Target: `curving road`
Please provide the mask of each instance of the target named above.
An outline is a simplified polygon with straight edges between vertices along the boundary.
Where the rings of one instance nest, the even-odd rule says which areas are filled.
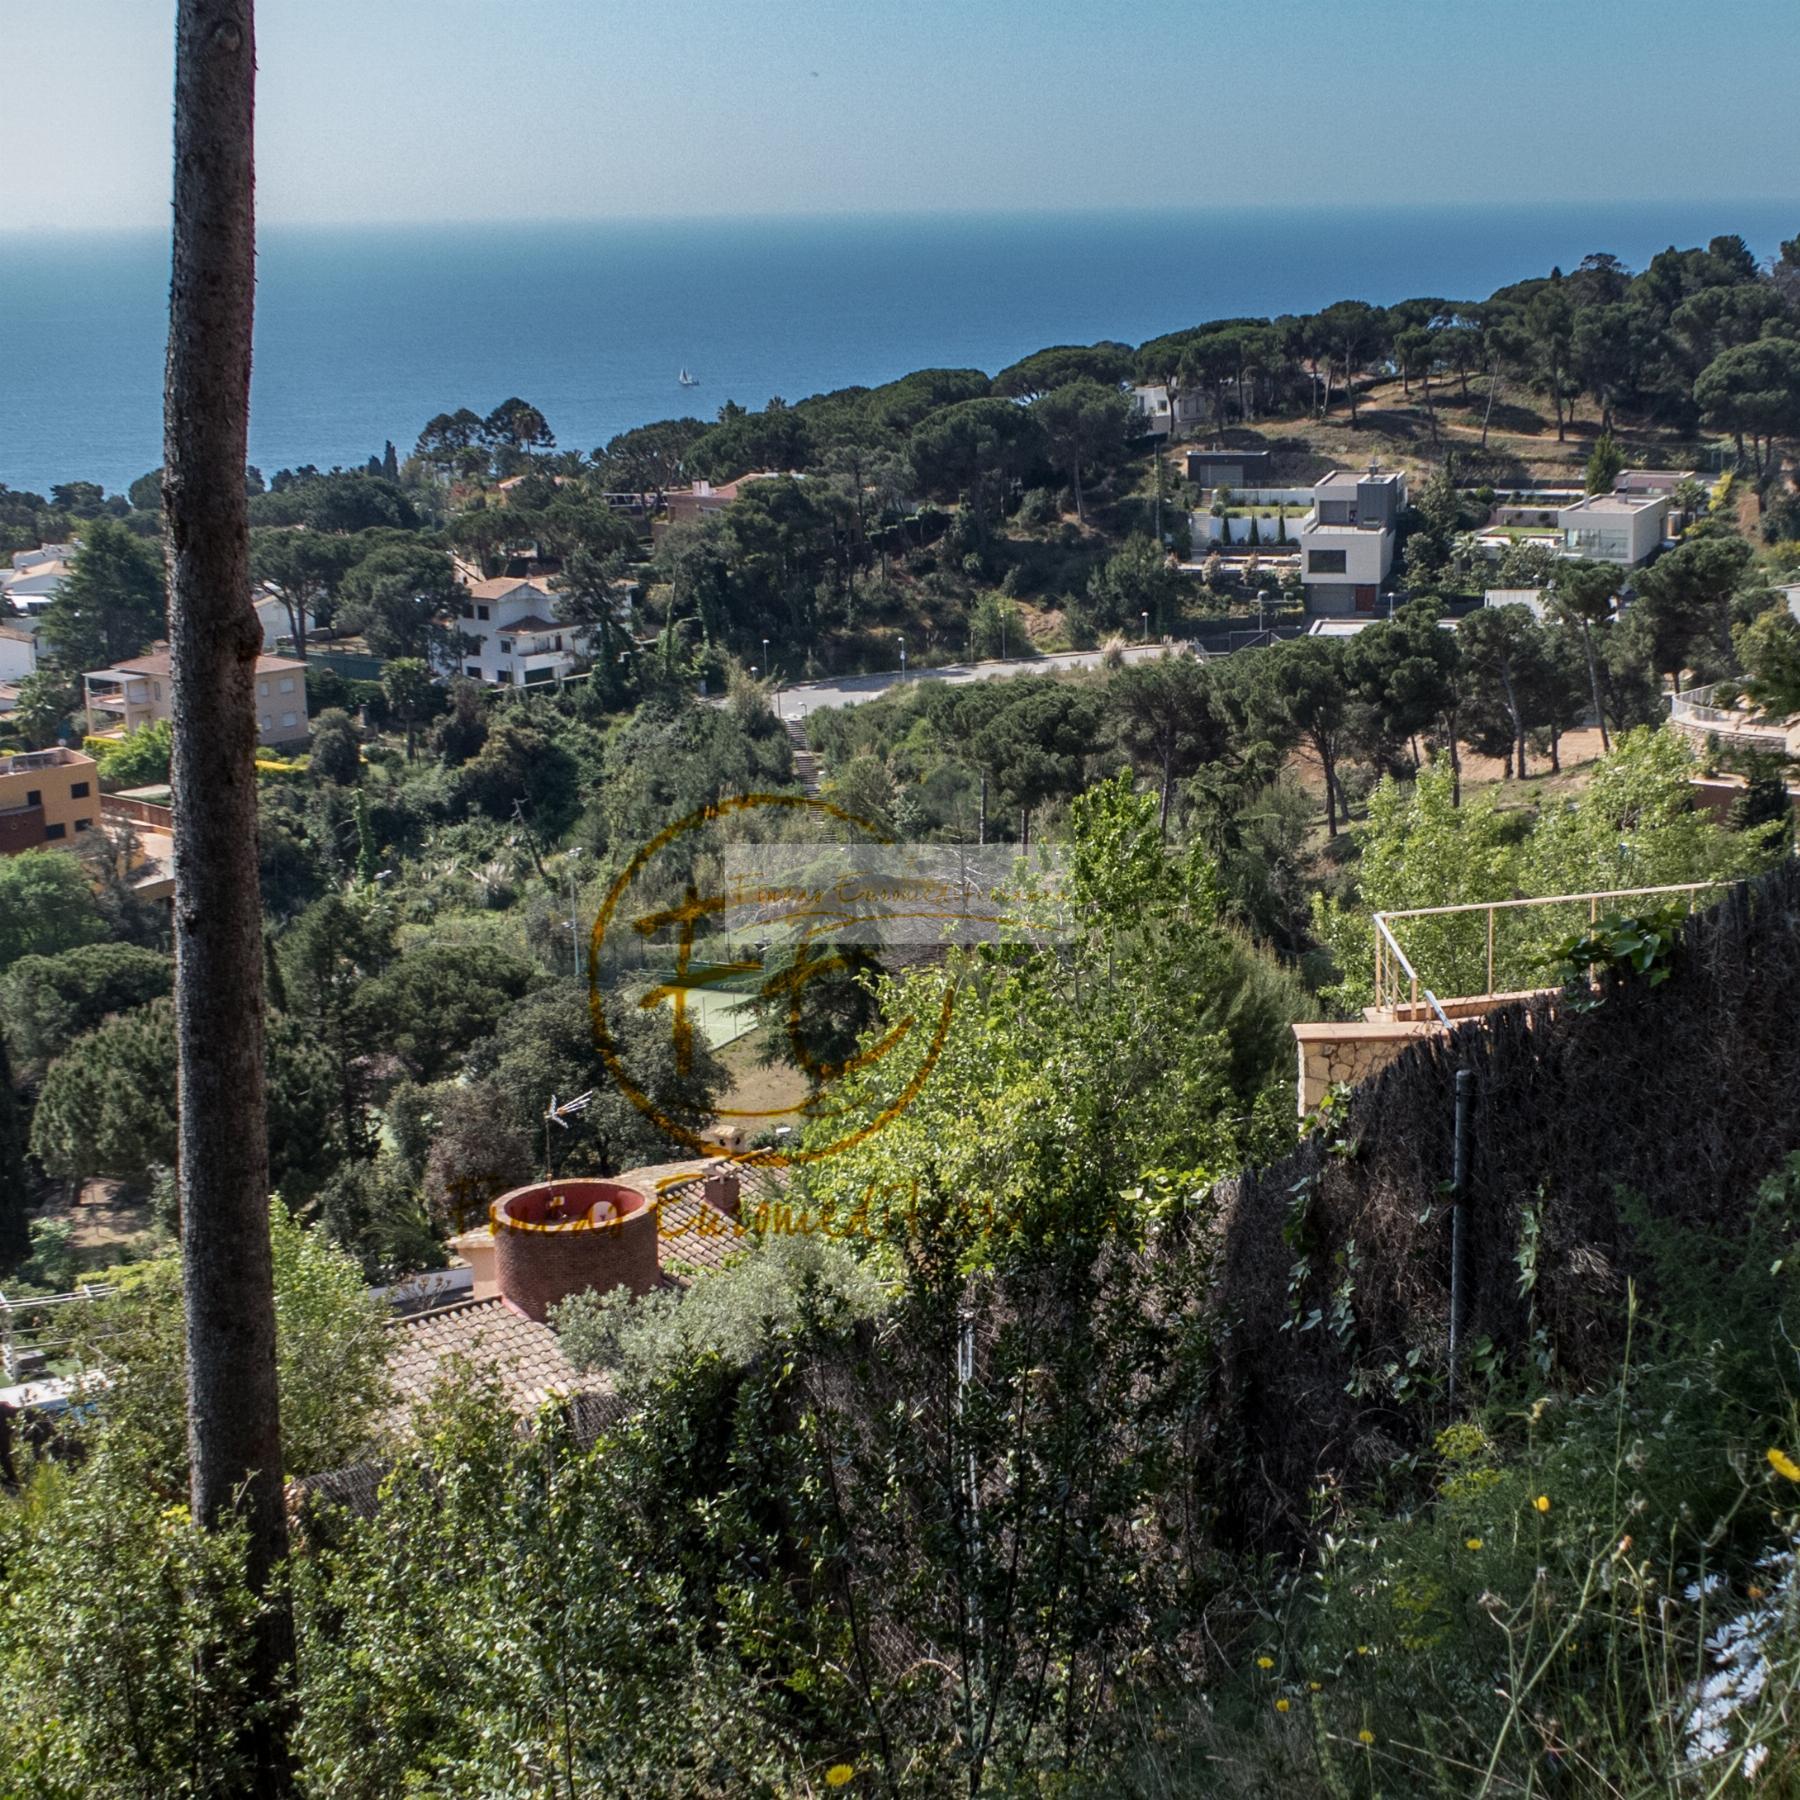
[[[1105,653],[1095,650],[907,669],[903,678],[899,670],[792,684],[777,689],[771,699],[779,718],[797,720],[814,710],[852,705],[887,694],[904,680],[907,685],[934,683],[960,685],[1024,673],[1041,673],[1096,667]],[[1128,646],[1122,652],[1124,661],[1136,662],[1188,648],[1185,643],[1156,642]]]

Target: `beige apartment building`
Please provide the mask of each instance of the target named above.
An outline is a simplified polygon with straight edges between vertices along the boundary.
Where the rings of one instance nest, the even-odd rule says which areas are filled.
[[[151,652],[84,675],[84,700],[89,736],[121,736],[141,726],[171,717],[170,652],[161,646]],[[305,687],[305,664],[299,660],[265,654],[255,664],[258,742],[271,747],[303,746],[310,734]]]
[[[95,761],[85,754],[62,747],[0,756],[0,855],[71,842],[97,827],[101,812],[100,788]]]

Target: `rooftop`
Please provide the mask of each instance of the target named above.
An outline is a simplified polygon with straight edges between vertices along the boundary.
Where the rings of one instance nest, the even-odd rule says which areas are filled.
[[[594,1378],[583,1376],[563,1353],[550,1326],[527,1319],[502,1298],[461,1301],[395,1321],[390,1328],[394,1339],[389,1369],[400,1411],[427,1398],[465,1361],[497,1376],[503,1395],[516,1413],[529,1414],[553,1394],[568,1394],[596,1385]]]
[[[120,673],[137,675],[170,676],[173,659],[168,649],[162,648],[140,656],[124,659],[110,667],[87,672],[91,676],[104,676]],[[282,672],[303,672],[307,665],[296,659],[264,654],[256,658],[255,673],[261,675]]]
[[[473,598],[484,600],[502,599],[527,590],[536,596],[548,598],[553,591],[542,577],[511,577],[503,576],[477,582],[469,586],[468,591]]]
[[[1373,482],[1393,484],[1403,480],[1403,472],[1398,470],[1384,470],[1373,468],[1357,471],[1334,470],[1313,484],[1315,492],[1333,492],[1352,494],[1363,484]]]
[[[1665,496],[1658,494],[1635,495],[1619,493],[1588,496],[1561,509],[1563,513],[1581,512],[1592,514],[1630,516],[1665,505]]]
[[[0,756],[0,774],[23,773],[51,767],[94,766],[93,759],[82,753],[60,746],[46,749]]]

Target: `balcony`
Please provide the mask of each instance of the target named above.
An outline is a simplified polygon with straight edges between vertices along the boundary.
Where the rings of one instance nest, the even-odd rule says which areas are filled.
[[[1315,1109],[1332,1086],[1369,1079],[1419,1039],[1438,1036],[1513,1002],[1557,991],[1545,981],[1550,948],[1636,900],[1662,901],[1711,893],[1728,884],[1711,881],[1410,909],[1374,914],[1374,996],[1361,1021],[1294,1025],[1298,1056],[1298,1109],[1302,1118]]]
[[[1800,723],[1768,719],[1745,700],[1731,705],[1720,705],[1731,685],[1716,682],[1669,696],[1671,722],[1702,746],[1711,738],[1740,748],[1784,756],[1800,755]]]

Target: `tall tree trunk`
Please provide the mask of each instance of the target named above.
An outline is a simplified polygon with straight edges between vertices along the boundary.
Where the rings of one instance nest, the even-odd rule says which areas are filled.
[[[1078,521],[1085,525],[1085,502],[1081,476],[1081,462],[1078,454],[1071,460],[1071,484],[1077,508]]]
[[[1315,739],[1315,747],[1320,758],[1324,778],[1327,808],[1328,837],[1335,838],[1338,833],[1337,788],[1335,772],[1335,759],[1331,752],[1328,740],[1321,737]]]
[[[1590,688],[1602,741],[1603,754],[1610,754],[1610,745],[1597,669],[1597,660],[1592,640],[1591,625],[1585,617],[1581,621],[1582,638],[1590,681]]]
[[[246,460],[254,285],[254,0],[179,0],[176,44],[173,265],[166,386],[163,490],[169,576],[172,685],[179,1170],[192,1512],[209,1529],[240,1519],[248,1531],[248,1580],[267,1602],[253,1644],[254,1687],[268,1707],[243,1728],[251,1768],[237,1791],[278,1795],[291,1789],[286,1698],[293,1662],[293,1620],[281,1573],[287,1552],[277,1380],[263,1061],[263,964],[257,845],[254,674],[262,633],[250,600]]]

